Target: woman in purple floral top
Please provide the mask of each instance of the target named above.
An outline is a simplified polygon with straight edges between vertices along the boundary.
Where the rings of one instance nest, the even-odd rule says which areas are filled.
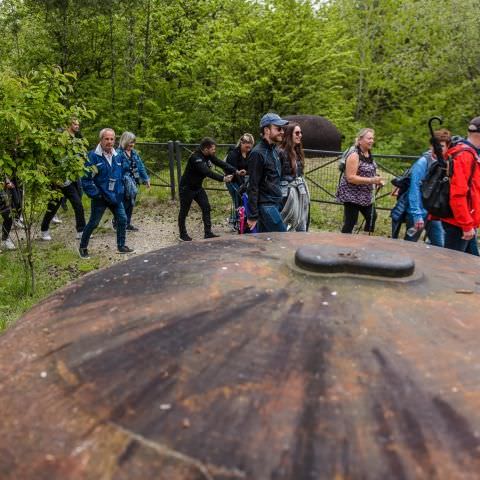
[[[376,218],[376,214],[372,197],[374,186],[381,186],[386,183],[380,176],[376,175],[376,164],[372,156],[371,151],[374,141],[374,130],[369,128],[363,128],[358,134],[355,143],[356,149],[346,158],[345,172],[341,179],[337,190],[336,197],[338,201],[344,203],[344,223],[341,230],[342,233],[352,233],[354,227],[357,222],[359,211],[365,219],[365,226],[364,230],[367,232],[373,232]]]

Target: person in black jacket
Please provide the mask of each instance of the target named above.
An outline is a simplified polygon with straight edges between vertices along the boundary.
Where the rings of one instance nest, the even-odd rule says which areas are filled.
[[[206,192],[202,185],[205,178],[208,177],[218,181],[227,183],[231,181],[234,174],[241,175],[245,173],[220,160],[215,156],[216,148],[216,144],[213,139],[206,137],[202,141],[198,150],[189,157],[188,162],[180,181],[180,208],[178,220],[181,241],[191,241],[192,239],[188,234],[186,228],[186,220],[193,200],[201,207],[204,227],[204,238],[214,238],[219,236],[213,233],[211,229],[211,218],[210,213],[211,209]],[[223,176],[211,170],[212,163],[221,168],[229,174]]]
[[[249,133],[244,133],[238,141],[236,147],[231,150],[227,155],[226,162],[240,171],[247,173],[248,167],[248,156],[255,143],[254,137]],[[234,207],[236,209],[240,206],[241,200],[240,188],[245,184],[245,175],[235,175],[231,182],[227,183],[227,188],[229,191],[233,201]]]
[[[267,113],[261,118],[260,125],[262,140],[253,149],[250,153],[248,162],[249,182],[247,190],[248,200],[248,215],[247,224],[251,231],[258,225],[258,232],[283,232],[287,230],[281,216],[282,200],[281,182],[282,168],[277,146],[282,140],[284,133],[283,128],[289,123],[274,113]]]

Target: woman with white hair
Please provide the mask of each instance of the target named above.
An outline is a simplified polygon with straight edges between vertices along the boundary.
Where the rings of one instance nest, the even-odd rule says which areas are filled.
[[[125,131],[121,136],[119,142],[119,147],[117,151],[118,158],[121,162],[123,167],[125,192],[124,197],[124,205],[127,218],[127,225],[126,229],[130,231],[137,231],[140,230],[131,223],[131,219],[139,186],[142,182],[150,189],[150,179],[143,162],[138,153],[134,148],[136,140],[136,136],[131,132]]]

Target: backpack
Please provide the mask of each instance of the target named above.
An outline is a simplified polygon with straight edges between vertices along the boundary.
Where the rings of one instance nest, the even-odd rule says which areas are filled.
[[[405,170],[399,175],[395,177],[391,180],[392,185],[398,188],[398,198],[402,196],[402,194],[408,191],[410,187],[411,176],[412,170],[413,165]],[[432,161],[431,151],[426,151],[421,155],[427,159],[427,169],[431,165]]]
[[[476,159],[473,152],[468,148],[463,148],[450,157],[444,162],[440,162],[436,159],[428,168],[426,176],[422,182],[421,189],[422,199],[424,208],[431,214],[437,217],[444,218],[452,217],[453,213],[450,206],[450,184],[453,173],[454,160],[457,155],[465,151],[470,152],[473,158],[471,173],[468,182],[469,187],[471,187],[471,183],[476,163]]]
[[[338,168],[341,173],[344,173],[346,166],[346,161],[349,156],[357,150],[357,147],[354,145],[352,145],[342,153],[341,157],[338,159],[337,164]]]
[[[403,193],[407,192],[410,186],[411,171],[412,167],[408,167],[403,173],[398,176],[393,178],[391,181],[392,185],[398,188],[398,197],[400,197]]]

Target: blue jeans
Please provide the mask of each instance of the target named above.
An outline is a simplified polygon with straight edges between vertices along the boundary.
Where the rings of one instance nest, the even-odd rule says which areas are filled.
[[[80,243],[80,248],[86,248],[88,245],[90,237],[93,231],[98,225],[107,207],[113,214],[116,222],[117,246],[118,248],[125,246],[126,234],[127,218],[123,203],[120,203],[116,205],[109,204],[103,199],[91,198],[91,213],[89,221],[84,229]]]
[[[285,232],[287,231],[286,227],[283,222],[280,212],[281,208],[281,204],[260,204],[258,207],[259,214],[258,223],[258,232]]]
[[[463,235],[463,230],[459,227],[450,224],[446,222],[442,222],[443,227],[445,231],[445,248],[468,253],[475,255],[479,254],[478,253],[478,248],[476,243],[477,239],[476,235],[472,240],[465,240],[461,238]]]
[[[425,231],[432,245],[440,247],[444,247],[445,239],[445,232],[441,221],[437,220],[432,220],[428,221],[425,221]],[[422,229],[412,236],[405,235],[404,240],[410,241],[417,242],[420,237],[422,233]],[[407,230],[415,225],[411,216],[407,216],[407,221],[406,226]]]

